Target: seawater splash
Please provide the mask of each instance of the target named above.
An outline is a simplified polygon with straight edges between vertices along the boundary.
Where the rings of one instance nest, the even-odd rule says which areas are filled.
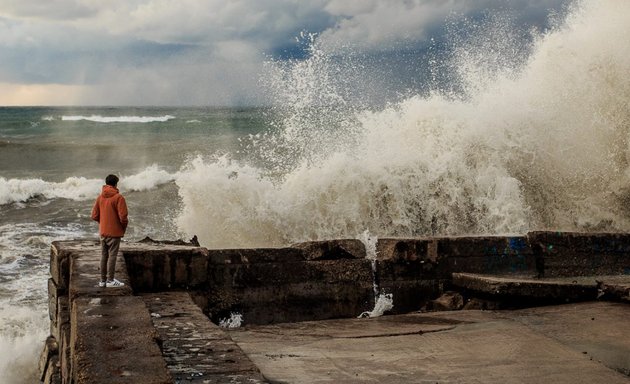
[[[363,318],[370,317],[368,318],[378,317],[382,316],[385,312],[389,311],[394,308],[393,301],[393,294],[389,293],[390,294],[379,294],[375,299],[375,305],[372,311],[367,311],[360,314],[357,318]]]
[[[222,157],[211,161],[192,160],[176,181],[184,206],[177,222],[183,233],[198,234],[201,243],[215,247],[283,245],[299,241],[352,236],[368,228],[379,236],[401,236],[523,233],[531,229],[630,231],[630,89],[630,3],[612,0],[600,1],[578,1],[562,23],[533,39],[530,47],[518,50],[528,55],[511,68],[509,60],[488,72],[483,70],[484,44],[463,44],[451,57],[452,67],[461,69],[453,80],[465,84],[463,96],[437,91],[411,97],[379,110],[354,109],[344,102],[342,71],[315,44],[310,58],[278,71],[284,76],[273,77],[278,100],[294,100],[280,114],[276,132],[269,132],[268,142],[295,143],[296,152],[287,144],[271,150],[265,139],[248,149],[255,154],[258,147],[264,151],[257,157],[269,160],[265,165]],[[335,103],[335,114],[317,100],[318,94]],[[501,33],[501,28],[487,28],[488,33]]]
[[[375,303],[373,310],[364,312],[359,315],[358,318],[373,317],[377,317],[382,316],[385,312],[390,310],[394,307],[393,302],[393,293],[385,294],[380,292],[377,267],[377,252],[376,247],[378,239],[376,236],[372,236],[368,229],[359,235],[358,238],[364,244],[366,251],[366,259],[370,259],[373,277],[373,287]]]
[[[219,323],[220,327],[232,329],[233,328],[237,328],[241,327],[243,319],[243,318],[242,314],[238,313],[232,312],[229,318],[221,319]]]
[[[379,296],[380,290],[377,273],[377,252],[376,247],[378,240],[377,236],[373,236],[369,233],[369,229],[360,234],[357,238],[364,244],[366,252],[366,258],[371,262],[371,266],[373,278],[373,289],[375,298]]]
[[[12,224],[0,225],[0,279],[2,283],[0,291],[0,368],[3,383],[31,383],[37,381],[37,359],[49,330],[50,321],[48,317],[48,297],[44,294],[47,290],[47,280],[50,274],[47,260],[51,242],[55,240],[64,240],[87,235],[76,224],[43,226],[33,223],[28,224]]]

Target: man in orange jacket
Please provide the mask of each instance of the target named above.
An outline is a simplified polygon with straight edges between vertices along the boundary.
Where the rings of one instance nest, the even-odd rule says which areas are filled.
[[[101,276],[99,287],[121,287],[126,285],[114,278],[116,261],[121,239],[124,235],[128,224],[128,214],[126,202],[124,198],[119,192],[117,186],[119,179],[117,176],[110,174],[106,178],[101,194],[98,196],[92,209],[91,218],[99,223],[99,231],[102,255],[100,264]]]

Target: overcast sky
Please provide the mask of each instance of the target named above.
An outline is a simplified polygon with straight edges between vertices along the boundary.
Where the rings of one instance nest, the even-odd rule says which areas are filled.
[[[265,93],[260,81],[264,61],[304,59],[305,45],[295,41],[301,32],[316,33],[321,47],[343,56],[346,50],[392,59],[412,55],[429,46],[430,42],[443,39],[447,20],[462,17],[475,18],[495,12],[509,12],[520,27],[546,28],[550,14],[561,11],[570,0],[250,0],[0,0],[0,105],[243,105],[264,103]],[[401,68],[397,81],[417,82],[417,72],[410,68]]]

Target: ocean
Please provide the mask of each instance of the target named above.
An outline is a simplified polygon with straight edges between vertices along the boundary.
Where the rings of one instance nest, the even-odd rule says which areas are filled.
[[[492,28],[478,41],[456,44],[448,60],[450,87],[439,86],[373,106],[348,98],[347,71],[354,70],[352,79],[360,79],[361,67],[336,69],[341,64],[314,46],[310,58],[281,66],[269,75],[271,106],[258,108],[130,107],[0,108],[0,370],[7,383],[36,383],[36,362],[48,332],[47,285],[50,242],[57,240],[97,236],[97,226],[88,217],[107,173],[117,174],[131,214],[126,241],[199,237],[201,244],[209,248],[279,246],[307,240],[362,236],[368,232],[375,237],[480,234],[521,234],[531,230],[600,231],[630,231],[630,31],[630,3],[619,1],[582,1],[549,31],[533,35],[525,57],[516,61],[510,56],[509,29]]]

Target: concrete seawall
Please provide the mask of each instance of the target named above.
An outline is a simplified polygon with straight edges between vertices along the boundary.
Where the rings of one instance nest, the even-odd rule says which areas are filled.
[[[364,243],[352,239],[302,243],[282,248],[212,250],[187,244],[151,242],[123,244],[117,265],[117,278],[128,284],[122,288],[98,288],[100,251],[98,242],[90,240],[56,242],[52,243],[48,288],[51,329],[39,362],[42,382],[47,383],[170,383],[181,382],[218,383],[223,382],[246,383],[265,382],[263,375],[236,343],[216,323],[238,312],[246,324],[268,324],[353,317],[374,307],[374,283],[380,291],[393,294],[394,302],[393,314],[404,314],[425,308],[455,284],[482,293],[489,283],[495,288],[497,283],[465,275],[480,274],[535,279],[613,275],[630,276],[630,235],[533,232],[525,236],[467,237],[440,237],[409,239],[378,239],[376,262],[367,259]],[[599,286],[592,292],[585,289],[570,297],[571,301],[594,300],[605,287]],[[626,284],[611,284],[608,289],[618,299],[628,296]],[[548,301],[566,302],[565,290],[549,289]],[[529,296],[527,292],[512,290],[509,297]],[[528,286],[519,282],[518,287]]]

